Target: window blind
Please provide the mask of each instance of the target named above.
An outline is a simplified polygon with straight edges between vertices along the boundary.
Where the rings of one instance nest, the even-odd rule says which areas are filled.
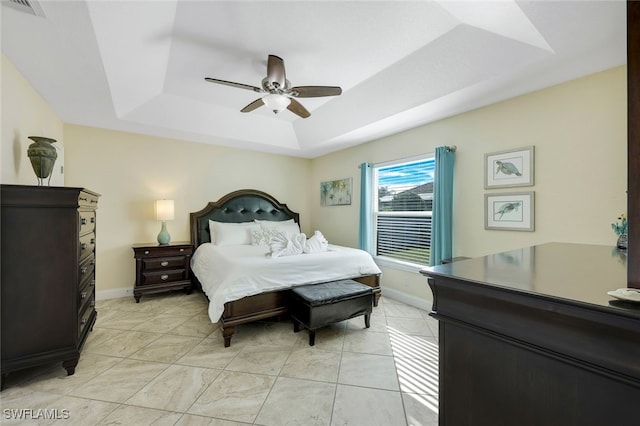
[[[378,196],[375,212],[375,239],[376,255],[400,261],[424,265],[428,265],[431,242],[431,235],[433,192],[433,176],[435,161],[433,157],[429,157],[413,161],[375,167],[375,182]]]

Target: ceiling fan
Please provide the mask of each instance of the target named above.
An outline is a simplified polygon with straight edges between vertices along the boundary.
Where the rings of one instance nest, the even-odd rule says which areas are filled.
[[[266,95],[257,99],[241,109],[241,112],[250,112],[264,105],[277,114],[285,108],[303,118],[309,117],[310,113],[295,98],[309,98],[314,97],[337,96],[342,93],[341,87],[325,86],[305,86],[291,87],[290,81],[286,79],[284,62],[282,58],[274,55],[268,55],[267,70],[267,76],[263,79],[261,88],[255,86],[223,80],[206,77],[206,81],[249,90],[260,93],[266,93]]]

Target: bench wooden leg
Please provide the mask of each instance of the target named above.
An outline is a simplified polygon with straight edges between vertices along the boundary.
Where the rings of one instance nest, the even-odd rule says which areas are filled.
[[[315,330],[309,330],[309,346],[314,346],[315,342]]]
[[[370,314],[365,314],[364,317],[365,322],[365,326],[366,328],[370,328]]]
[[[300,331],[300,324],[295,320],[293,320],[293,325],[294,329],[293,327],[294,332],[296,332],[296,333]]]

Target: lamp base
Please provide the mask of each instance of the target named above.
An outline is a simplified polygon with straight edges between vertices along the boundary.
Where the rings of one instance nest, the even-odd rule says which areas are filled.
[[[161,230],[157,237],[157,240],[160,245],[165,245],[169,244],[170,240],[170,235],[167,230],[165,221],[163,221]]]

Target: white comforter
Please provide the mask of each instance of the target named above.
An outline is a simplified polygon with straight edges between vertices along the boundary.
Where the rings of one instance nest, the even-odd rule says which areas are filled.
[[[337,280],[371,274],[381,274],[380,270],[368,253],[361,250],[330,244],[326,252],[274,258],[267,256],[269,248],[265,246],[249,245],[217,246],[207,242],[197,248],[191,260],[192,271],[197,277],[210,301],[208,313],[212,322],[217,322],[222,315],[225,303],[268,291],[283,289],[298,285]]]

